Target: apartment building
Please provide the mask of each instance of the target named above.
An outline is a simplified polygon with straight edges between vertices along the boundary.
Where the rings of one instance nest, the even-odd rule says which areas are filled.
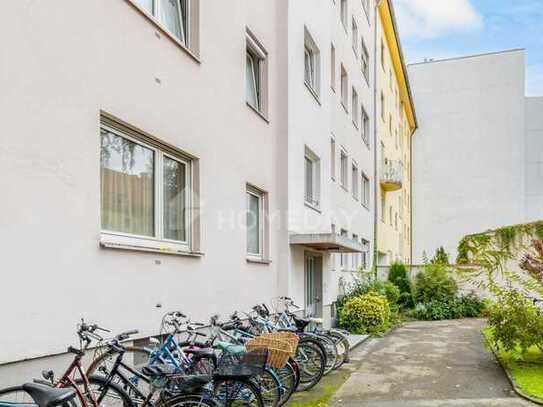
[[[3,126],[0,139],[1,230],[3,293],[0,297],[1,320],[4,334],[0,346],[0,387],[38,377],[42,368],[66,368],[69,355],[64,354],[68,345],[77,345],[76,324],[82,317],[116,331],[138,328],[141,339],[158,333],[161,316],[167,311],[180,309],[195,320],[207,320],[211,314],[243,310],[279,294],[279,272],[288,266],[279,253],[288,233],[281,222],[272,222],[267,214],[284,213],[286,155],[281,131],[286,119],[281,109],[287,97],[282,50],[286,39],[285,10],[279,2],[174,0],[133,0],[33,2],[24,0],[7,2],[0,18],[0,31],[6,39],[0,51],[0,104]]]
[[[403,59],[402,52],[392,5],[389,0],[379,2],[378,11],[379,16],[375,43],[377,48],[376,75],[376,121],[377,157],[376,167],[379,183],[376,200],[378,218],[376,222],[377,245],[376,250],[378,265],[388,265],[395,261],[399,261],[409,264],[411,260],[411,150],[412,136],[417,126],[414,104],[411,95],[409,80]]]
[[[414,262],[422,262],[425,253],[430,257],[438,247],[443,246],[454,262],[458,241],[465,235],[503,226],[543,219],[543,182],[541,174],[543,99],[525,97],[525,50],[518,49],[440,60],[430,60],[408,66],[420,125],[413,140],[413,218]]]
[[[379,18],[373,0],[301,0],[280,2],[175,0],[118,0],[77,3],[60,0],[53,5],[26,1],[10,2],[0,20],[1,33],[13,39],[1,49],[0,103],[5,131],[0,136],[0,165],[2,198],[0,219],[5,281],[11,288],[0,297],[4,330],[15,333],[0,344],[0,386],[18,383],[39,374],[42,368],[64,368],[71,355],[64,353],[67,345],[76,344],[75,327],[81,317],[118,331],[138,328],[141,343],[157,332],[162,314],[179,308],[196,320],[205,321],[211,314],[250,309],[253,304],[281,295],[289,295],[310,315],[322,317],[326,327],[333,323],[335,300],[361,270],[372,269],[378,183],[375,156],[379,141],[375,136],[375,34]]]
[[[337,296],[361,269],[369,270],[371,266],[370,252],[373,239],[374,150],[373,123],[373,64],[374,46],[373,35],[375,14],[373,1],[345,0],[297,0],[288,3],[288,151],[289,269],[282,288],[305,307],[306,311],[316,316],[322,316],[327,326],[334,315],[333,304]]]

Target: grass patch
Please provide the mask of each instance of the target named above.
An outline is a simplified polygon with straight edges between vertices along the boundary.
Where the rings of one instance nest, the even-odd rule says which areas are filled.
[[[512,353],[500,348],[496,350],[497,355],[506,369],[507,369],[513,378],[516,384],[523,392],[532,397],[543,400],[543,355],[539,349],[534,346],[527,351],[520,360]],[[486,328],[483,332],[488,343],[492,343],[492,332],[490,328]]]
[[[325,407],[336,392],[349,377],[352,371],[346,367],[342,367],[326,376],[313,388],[308,391],[304,392],[295,393],[291,399],[287,404],[288,407]]]

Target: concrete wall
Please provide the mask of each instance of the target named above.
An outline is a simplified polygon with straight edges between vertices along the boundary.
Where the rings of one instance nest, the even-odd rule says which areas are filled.
[[[205,320],[212,314],[244,309],[278,294],[279,271],[288,268],[284,245],[286,232],[279,221],[270,230],[271,265],[246,262],[245,189],[248,181],[268,192],[270,212],[285,211],[282,172],[287,160],[278,143],[286,89],[283,58],[279,56],[284,44],[278,32],[285,13],[284,2],[202,1],[200,11],[200,61],[194,60],[127,0],[74,1],[60,0],[53,4],[24,0],[7,3],[0,17],[0,33],[9,40],[0,49],[0,108],[4,130],[0,134],[0,244],[2,254],[3,288],[0,307],[3,336],[0,346],[0,363],[64,352],[67,346],[78,344],[74,329],[81,316],[116,331],[138,328],[142,337],[157,333],[162,313],[179,308],[196,320]],[[193,257],[104,249],[100,247],[100,111],[105,111],[200,159],[201,246],[204,256]],[[269,54],[269,124],[254,112],[245,103],[245,27],[249,27]],[[17,364],[0,367],[0,386],[32,378],[51,363],[41,359],[25,367]]]
[[[502,225],[520,223],[523,219],[524,163],[524,52],[519,50],[417,64],[408,67],[420,127],[413,136],[413,215],[414,263],[421,262],[424,250],[429,256],[441,245],[455,259],[458,241],[466,234],[482,231]]]
[[[527,97],[525,110],[526,124],[526,135],[524,147],[525,149],[525,177],[524,181],[525,195],[525,222],[534,221],[543,219],[543,97]]]

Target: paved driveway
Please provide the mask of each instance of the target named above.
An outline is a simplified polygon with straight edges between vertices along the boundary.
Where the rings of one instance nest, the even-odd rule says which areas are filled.
[[[358,366],[346,383],[340,388],[329,405],[336,407],[340,406],[393,407],[437,407],[454,406],[481,407],[485,406],[522,407],[534,405],[515,396],[505,375],[491,353],[485,350],[482,336],[480,332],[485,322],[480,320],[459,320],[455,321],[421,322],[408,323],[383,339],[372,339],[353,353],[353,366]]]

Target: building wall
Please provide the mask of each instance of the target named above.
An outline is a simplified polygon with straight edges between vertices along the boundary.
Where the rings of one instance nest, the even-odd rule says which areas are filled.
[[[0,299],[3,330],[13,333],[4,337],[0,346],[0,363],[64,352],[68,345],[77,345],[76,324],[82,317],[116,331],[138,328],[142,337],[157,333],[163,312],[180,309],[194,319],[204,321],[213,313],[225,314],[237,309],[242,310],[279,294],[280,278],[278,271],[287,268],[284,224],[278,221],[270,231],[271,265],[246,262],[245,189],[248,182],[268,191],[270,212],[286,210],[283,169],[288,163],[279,143],[286,88],[282,38],[279,34],[285,11],[281,2],[200,2],[200,62],[192,58],[126,0],[82,2],[60,0],[53,5],[25,0],[9,3],[0,18],[0,33],[12,39],[0,49],[0,109],[4,113],[0,144],[0,185],[2,192],[0,219],[2,259],[6,288]],[[191,257],[100,248],[100,152],[99,129],[102,110],[200,159],[201,247],[203,256]],[[250,28],[269,54],[269,123],[245,105],[245,71],[246,27]],[[50,363],[45,359],[26,366],[18,364],[0,366],[0,386],[35,377]]]
[[[529,222],[543,219],[543,97],[527,97],[525,100],[526,105],[525,109],[526,125],[526,135],[524,147],[525,155],[525,177],[524,181],[525,195],[525,221]]]
[[[524,142],[524,50],[514,50],[505,52],[409,65],[408,69],[420,126],[413,137],[413,217],[414,263],[420,262],[425,251],[430,257],[437,248],[442,245],[454,260],[458,241],[465,235],[508,224],[520,223],[523,217],[524,166],[523,162]]]
[[[378,31],[376,40],[377,54],[377,66],[376,70],[377,82],[376,112],[377,136],[377,169],[379,176],[379,183],[383,176],[385,159],[401,169],[401,188],[393,191],[387,190],[382,186],[378,189],[376,205],[378,211],[377,230],[377,244],[379,264],[388,264],[397,260],[410,264],[411,242],[410,234],[411,222],[410,216],[411,188],[410,181],[411,161],[411,132],[404,105],[400,98],[399,81],[394,69],[389,44],[386,38],[381,20],[379,18]],[[381,61],[381,46],[384,46],[384,65]],[[384,109],[381,108],[381,94],[384,98]]]
[[[367,15],[359,1],[348,1],[347,28],[343,26],[340,17],[340,1],[316,0],[299,0],[289,2],[288,36],[288,149],[289,233],[330,233],[333,229],[337,234],[343,229],[347,230],[350,238],[354,235],[369,241],[373,240],[373,207],[365,208],[359,199],[353,198],[351,169],[354,162],[369,178],[373,189],[373,162],[372,139],[369,147],[362,141],[361,128],[354,125],[351,101],[353,85],[358,93],[358,103],[363,105],[370,119],[373,115],[372,84],[366,82],[361,70],[360,51],[361,38],[363,37],[371,59],[373,52],[373,40],[372,31],[373,11],[371,7]],[[346,255],[348,266],[340,267],[340,255],[323,252],[323,306],[328,309],[337,296],[340,279],[351,279],[358,266],[359,255]],[[304,153],[306,146],[320,158],[320,206],[317,210],[307,205],[304,198]],[[317,97],[308,89],[304,81],[304,30],[310,34],[320,51],[320,84]],[[304,303],[304,253],[306,248],[292,246],[290,252],[289,293],[300,304]],[[348,153],[348,181],[345,189],[339,183],[341,147]],[[344,107],[340,102],[341,84],[341,64],[348,73],[348,104]],[[352,49],[352,21],[353,17],[358,27],[358,44],[357,55]],[[335,47],[335,80],[332,84],[331,44]],[[331,138],[335,139],[335,177],[332,173]],[[361,189],[359,176],[358,185],[359,194]]]

